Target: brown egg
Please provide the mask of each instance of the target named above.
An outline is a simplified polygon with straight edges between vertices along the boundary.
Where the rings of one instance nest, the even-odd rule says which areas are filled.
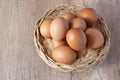
[[[84,19],[87,23],[87,25],[91,26],[98,20],[98,16],[96,11],[94,9],[90,8],[83,8],[85,9],[81,9],[77,14],[77,16]]]
[[[66,34],[69,28],[68,23],[65,19],[61,17],[58,17],[54,19],[51,23],[50,27],[50,31],[51,35],[54,40],[60,41],[64,39],[65,39]]]
[[[73,50],[68,46],[60,46],[62,47],[55,48],[52,53],[52,56],[54,60],[60,63],[67,64],[71,64],[76,60],[77,56],[75,51]]]
[[[45,19],[41,25],[40,28],[41,35],[46,38],[50,38],[51,37],[50,30],[50,25],[52,21],[52,19]]]
[[[81,28],[79,29],[85,30],[86,28],[86,22],[81,18],[75,18],[71,20],[70,23],[70,27],[77,28]]]
[[[87,52],[88,48],[86,47],[84,48],[77,52],[77,53],[80,57],[81,55],[84,56],[88,53]]]
[[[62,46],[68,45],[67,44],[67,42],[65,40],[61,41],[57,41],[52,39],[52,46],[55,48]]]
[[[101,48],[103,46],[104,42],[104,38],[102,34],[98,29],[92,28],[88,28],[85,33],[86,33],[87,41],[88,48],[89,47],[95,49]]]
[[[75,15],[71,13],[65,13],[65,15],[64,13],[62,17],[68,21],[68,22],[75,17]]]
[[[83,31],[84,30],[81,30],[77,28],[72,28],[67,32],[66,36],[66,40],[70,47],[75,50],[78,51],[79,51],[86,46],[86,37]]]

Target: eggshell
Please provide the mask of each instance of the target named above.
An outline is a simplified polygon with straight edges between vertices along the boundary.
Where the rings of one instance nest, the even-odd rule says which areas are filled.
[[[78,55],[81,56],[85,56],[87,53],[88,48],[86,47],[77,52]]]
[[[75,15],[71,13],[65,13],[65,15],[64,13],[62,17],[68,21],[68,22],[75,17]]]
[[[67,42],[65,40],[61,41],[57,41],[52,39],[52,46],[55,48],[62,46],[68,45],[67,44]]]
[[[65,39],[66,34],[69,28],[68,23],[65,19],[61,17],[58,17],[54,19],[51,23],[50,27],[50,31],[51,35],[54,40],[60,41],[64,39]]]
[[[101,48],[103,46],[104,42],[104,38],[102,34],[98,29],[92,28],[88,28],[85,33],[86,33],[87,41],[88,48],[89,47],[95,49]]]
[[[86,21],[85,23],[84,19],[80,18],[75,18],[71,20],[70,23],[70,27],[77,28],[81,28],[79,29],[85,30],[86,28]]]
[[[51,37],[50,30],[50,25],[52,21],[52,19],[45,19],[42,23],[40,27],[40,32],[42,36],[46,38],[50,38]]]
[[[66,40],[69,46],[73,49],[77,51],[79,51],[85,47],[86,45],[86,37],[83,31],[84,30],[81,30],[77,28],[72,28],[67,32],[66,36]]]
[[[85,9],[82,9],[77,13],[77,17],[83,18],[87,23],[87,25],[91,26],[98,20],[98,16],[96,11],[94,9],[90,8],[83,8]]]
[[[55,48],[52,53],[52,56],[54,60],[60,63],[67,64],[71,64],[76,60],[77,56],[75,51],[73,50],[68,46],[60,46],[62,47]]]

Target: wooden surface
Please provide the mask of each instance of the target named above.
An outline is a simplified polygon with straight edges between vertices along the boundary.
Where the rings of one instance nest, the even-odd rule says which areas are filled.
[[[118,0],[0,0],[0,80],[120,80],[120,1]],[[111,32],[111,42],[112,42],[110,51],[108,56],[105,62],[96,69],[84,72],[85,73],[77,73],[73,72],[71,73],[67,73],[61,72],[48,66],[48,65],[44,63],[42,59],[40,59],[37,53],[34,45],[33,36],[34,25],[37,20],[41,17],[44,12],[50,8],[54,8],[56,6],[61,4],[73,4],[77,5],[82,4],[93,8],[96,9],[100,16],[104,17],[106,21]]]

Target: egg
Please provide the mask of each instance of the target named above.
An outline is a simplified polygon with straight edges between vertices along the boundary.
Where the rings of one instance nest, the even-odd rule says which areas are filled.
[[[79,28],[83,30],[87,29],[86,28],[86,22],[81,18],[75,18],[70,21],[70,26],[74,28]]]
[[[104,38],[102,34],[98,29],[92,28],[88,28],[85,33],[86,33],[87,41],[88,48],[89,47],[95,49],[101,48],[103,46],[104,42]]]
[[[45,19],[40,26],[40,32],[42,36],[46,38],[50,38],[51,37],[50,30],[50,25],[52,21],[52,19]]]
[[[68,21],[68,22],[76,16],[72,13],[65,13],[65,15],[64,13],[62,17]]]
[[[94,9],[90,8],[85,8],[81,9],[79,12],[78,10],[77,17],[78,17],[82,18],[86,21],[87,25],[92,26],[98,19],[98,15],[96,11]]]
[[[69,28],[68,23],[65,19],[61,17],[58,17],[54,19],[51,23],[50,27],[50,31],[51,35],[54,40],[60,41],[64,39],[65,39],[66,34]]]
[[[79,51],[86,46],[86,37],[83,31],[84,30],[81,30],[77,28],[72,28],[67,32],[66,36],[66,40],[69,46],[73,49],[77,51]]]
[[[63,64],[71,64],[76,61],[77,56],[75,51],[68,46],[60,46],[62,47],[55,48],[52,53],[52,58],[56,61]]]
[[[77,52],[78,55],[81,56],[86,56],[88,48],[86,47]]]
[[[61,41],[57,41],[53,39],[52,40],[52,46],[55,48],[62,46],[68,45],[67,44],[65,40]]]

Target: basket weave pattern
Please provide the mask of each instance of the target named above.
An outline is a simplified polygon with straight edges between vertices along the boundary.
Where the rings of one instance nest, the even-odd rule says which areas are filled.
[[[54,9],[51,9],[45,13],[39,21],[35,24],[34,35],[34,39],[35,45],[37,49],[39,56],[50,66],[58,69],[65,72],[69,72],[73,71],[80,72],[90,68],[91,67],[95,66],[96,65],[97,65],[104,60],[108,53],[110,46],[110,32],[106,25],[105,20],[104,22],[103,18],[99,18],[95,25],[92,27],[95,27],[99,29],[102,33],[104,37],[105,41],[105,42],[102,48],[96,50],[88,49],[87,51],[87,55],[84,57],[80,57],[77,61],[70,65],[62,64],[58,63],[53,60],[51,56],[51,51],[52,53],[53,48],[51,44],[51,40],[49,39],[44,38],[41,34],[40,31],[40,27],[41,23],[45,20],[43,19],[50,18],[54,18],[60,16],[65,13],[67,12],[71,12],[71,13],[75,14],[81,9],[85,7],[83,6],[67,5],[61,5],[63,6],[59,6]]]

